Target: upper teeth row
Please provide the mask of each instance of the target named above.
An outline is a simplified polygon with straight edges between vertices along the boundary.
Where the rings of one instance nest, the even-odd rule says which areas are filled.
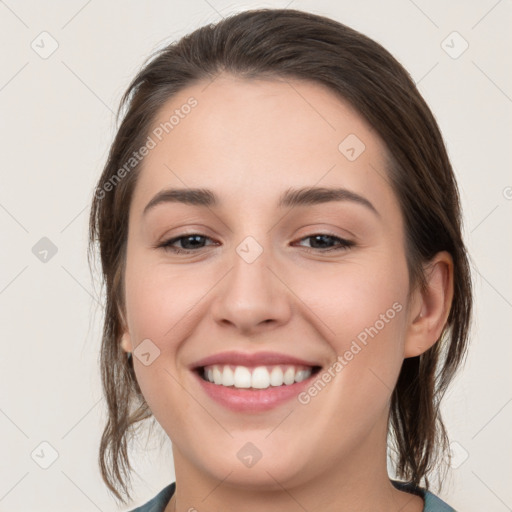
[[[300,382],[310,377],[313,369],[305,367],[287,366],[282,368],[281,366],[260,366],[252,368],[241,366],[234,367],[229,365],[213,365],[204,368],[204,377],[210,382],[218,385],[229,386],[233,386],[237,388],[250,388],[265,389],[271,386],[291,385],[296,382]]]

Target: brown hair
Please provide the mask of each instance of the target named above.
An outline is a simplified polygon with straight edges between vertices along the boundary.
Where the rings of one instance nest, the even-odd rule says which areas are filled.
[[[324,85],[353,106],[374,127],[388,149],[388,178],[398,198],[405,224],[406,250],[411,286],[424,285],[424,266],[437,252],[447,250],[454,261],[454,296],[448,320],[438,342],[420,356],[405,359],[391,399],[390,420],[397,477],[429,488],[428,473],[450,458],[447,435],[439,409],[441,398],[466,354],[472,306],[472,288],[468,260],[461,234],[461,213],[456,181],[437,123],[408,73],[392,55],[372,39],[332,19],[292,9],[259,9],[239,13],[214,24],[206,25],[159,51],[151,57],[131,83],[122,98],[118,114],[126,109],[97,187],[90,216],[89,262],[98,242],[106,293],[106,303],[101,354],[102,383],[108,407],[108,420],[101,439],[99,460],[102,476],[109,489],[122,501],[120,490],[131,499],[125,477],[130,477],[127,437],[139,422],[152,416],[136,380],[132,363],[120,346],[124,311],[123,278],[127,238],[129,206],[141,163],[119,180],[119,170],[146,141],[152,123],[161,106],[179,91],[199,80],[211,80],[223,72],[244,78],[283,78],[311,80]]]

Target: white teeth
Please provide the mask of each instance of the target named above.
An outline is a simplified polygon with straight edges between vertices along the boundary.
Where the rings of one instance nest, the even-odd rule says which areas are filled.
[[[278,366],[277,366],[272,369],[272,370],[270,374],[270,385],[275,386],[279,386],[283,385],[283,373],[282,369]]]
[[[228,365],[215,365],[204,368],[204,376],[206,380],[212,383],[228,387],[243,388],[266,389],[272,386],[291,385],[296,382],[300,382],[310,377],[312,371],[312,367],[280,366],[262,366],[251,368],[240,366],[235,367]]]
[[[301,370],[295,374],[295,382],[300,382],[304,380],[310,376],[306,370]]]
[[[249,369],[241,366],[236,366],[234,374],[234,386],[237,388],[251,388],[251,373]]]
[[[284,380],[284,384],[289,385],[293,384],[295,380],[295,371],[293,367],[288,367],[284,373],[283,380]]]
[[[213,369],[213,380],[215,384],[222,384],[222,373],[220,370],[218,366],[214,366]]]
[[[234,374],[232,370],[229,366],[226,366],[223,371],[222,374],[222,385],[225,386],[233,386],[235,383]]]
[[[270,376],[268,370],[264,367],[256,367],[252,373],[252,385],[251,387],[259,389],[267,389],[270,385]]]

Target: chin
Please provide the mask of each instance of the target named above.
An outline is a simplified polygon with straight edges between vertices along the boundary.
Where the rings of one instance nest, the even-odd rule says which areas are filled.
[[[209,450],[194,454],[197,464],[216,481],[221,482],[225,485],[239,486],[246,489],[275,491],[282,490],[282,487],[293,487],[308,480],[308,458],[304,451],[291,447],[289,442],[283,447],[283,443],[272,443],[267,440],[252,442],[247,440],[249,436],[245,435],[243,441],[230,440],[229,446],[224,446],[220,449]]]

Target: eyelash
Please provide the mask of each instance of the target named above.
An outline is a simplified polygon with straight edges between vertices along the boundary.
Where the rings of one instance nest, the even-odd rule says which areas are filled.
[[[355,242],[341,238],[335,235],[328,233],[315,233],[315,234],[304,237],[298,241],[300,241],[321,236],[323,237],[327,237],[339,242],[339,246],[334,248],[320,249],[303,247],[308,252],[315,252],[317,251],[321,253],[346,250],[356,245]],[[199,233],[192,233],[190,234],[182,235],[163,242],[156,247],[165,249],[164,250],[172,252],[176,254],[190,254],[206,247],[201,247],[198,249],[184,249],[172,246],[172,244],[180,240],[191,237],[200,237],[211,240],[211,238]]]

